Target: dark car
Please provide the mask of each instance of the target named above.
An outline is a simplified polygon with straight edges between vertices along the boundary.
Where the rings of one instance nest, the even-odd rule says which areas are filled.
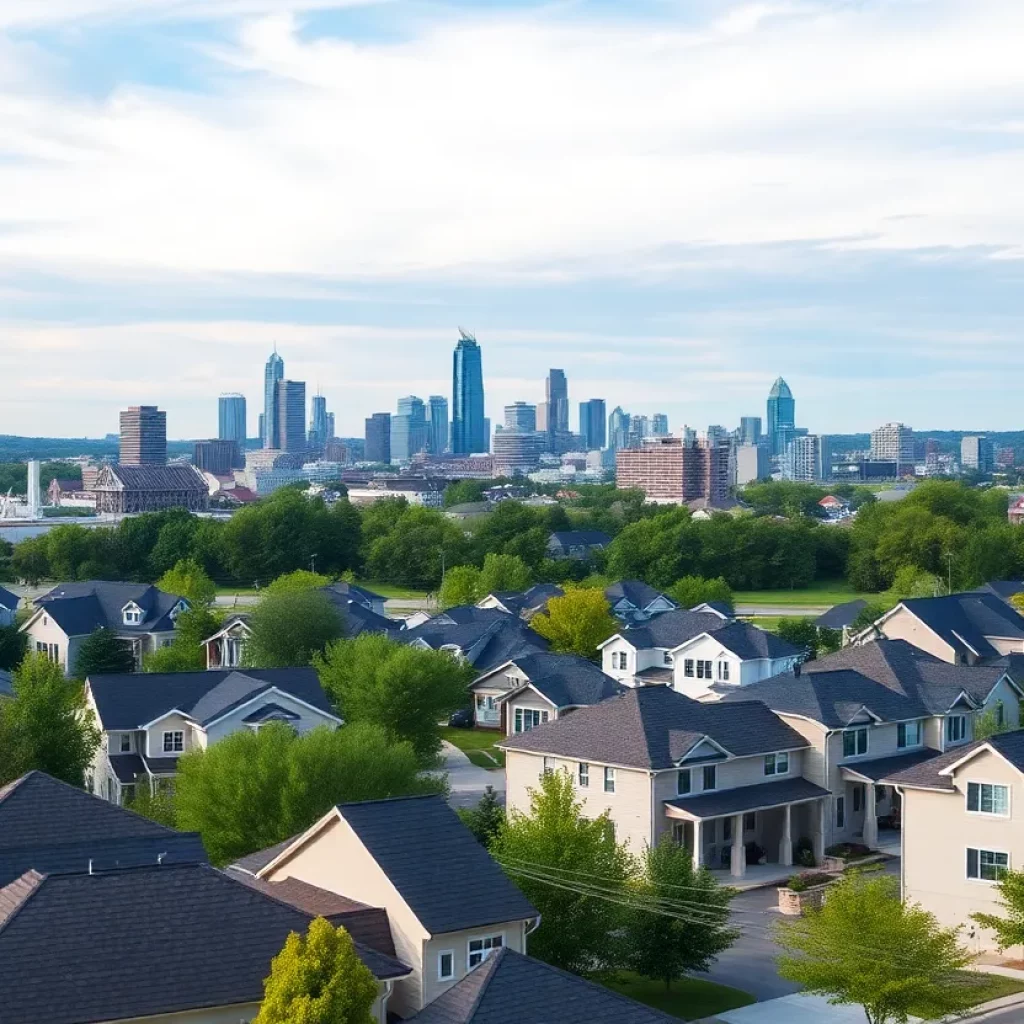
[[[449,727],[462,728],[472,728],[474,725],[474,714],[472,708],[464,708],[456,711],[450,715],[448,722]]]

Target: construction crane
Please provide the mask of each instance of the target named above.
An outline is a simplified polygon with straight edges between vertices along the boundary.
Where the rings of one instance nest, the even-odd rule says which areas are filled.
[[[460,327],[458,328],[461,340],[469,341],[475,343],[476,343],[476,339],[474,335],[464,330],[464,329]]]

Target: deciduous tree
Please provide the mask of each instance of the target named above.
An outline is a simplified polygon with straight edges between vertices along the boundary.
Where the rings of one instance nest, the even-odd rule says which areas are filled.
[[[1001,914],[976,913],[971,915],[973,920],[983,927],[991,930],[996,936],[1000,950],[1024,944],[1024,870],[1007,870],[997,884]]]
[[[176,624],[175,638],[169,646],[160,648],[143,658],[144,670],[151,673],[161,673],[191,671],[202,671],[206,669],[206,652],[202,643],[221,629],[221,619],[209,608],[198,605],[179,615]]]
[[[331,581],[329,577],[309,570],[300,569],[280,576],[266,587],[263,594],[269,594],[292,593],[318,589],[328,586]]]
[[[12,670],[21,662],[27,652],[28,640],[27,634],[21,632],[16,624],[0,627],[0,670]]]
[[[485,557],[480,576],[480,587],[484,594],[498,592],[522,592],[532,584],[532,573],[525,561],[517,555],[488,553]]]
[[[244,648],[244,656],[247,666],[261,668],[272,668],[308,665],[332,643],[343,635],[342,613],[325,595],[314,590],[300,590],[265,594],[254,609],[249,622],[252,633]]]
[[[682,608],[689,609],[703,603],[712,601],[723,604],[732,609],[734,604],[732,591],[725,579],[720,576],[712,579],[706,579],[700,576],[686,576],[676,582],[667,592]]]
[[[179,561],[158,579],[156,586],[166,593],[177,595],[185,598],[195,607],[212,605],[216,594],[216,586],[199,562],[191,558]]]
[[[571,589],[562,596],[552,598],[548,603],[546,611],[534,616],[530,624],[535,631],[550,641],[552,650],[562,653],[569,653],[592,659],[597,658],[597,646],[611,636],[621,627],[612,615],[609,604],[602,590],[592,589]]]
[[[80,645],[73,668],[76,677],[83,680],[95,675],[129,673],[135,670],[135,657],[129,644],[108,628],[102,626],[89,635]]]
[[[480,570],[474,566],[456,566],[447,571],[440,589],[439,598],[441,606],[445,608],[474,604],[483,596]]]

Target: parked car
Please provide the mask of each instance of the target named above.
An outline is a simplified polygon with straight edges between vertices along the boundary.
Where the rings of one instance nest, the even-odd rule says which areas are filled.
[[[474,724],[474,716],[472,708],[464,708],[456,711],[450,715],[448,722],[449,727],[462,728],[472,728]]]

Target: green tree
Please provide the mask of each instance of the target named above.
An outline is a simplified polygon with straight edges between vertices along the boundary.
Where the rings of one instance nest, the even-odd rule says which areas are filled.
[[[363,534],[365,563],[367,578],[422,589],[433,589],[440,585],[443,565],[448,568],[467,563],[469,559],[468,541],[461,527],[439,511],[419,506],[410,506],[401,500],[376,502],[365,514]]]
[[[694,971],[707,971],[716,957],[734,943],[740,932],[729,927],[729,906],[738,891],[720,885],[705,867],[694,869],[692,851],[680,846],[666,834],[657,845],[644,850],[641,877],[630,886],[630,900],[634,905],[627,916],[623,937],[626,964],[637,973],[653,980],[662,980],[668,990],[673,982]],[[685,908],[679,913],[665,912],[680,906]]]
[[[21,632],[16,624],[0,627],[0,669],[9,671],[15,668],[22,660],[27,652],[28,644],[27,634]]]
[[[612,934],[623,924],[623,909],[619,902],[595,896],[589,888],[567,879],[599,879],[605,890],[624,890],[634,866],[626,848],[615,841],[614,827],[606,811],[594,820],[583,816],[581,803],[576,800],[572,778],[565,771],[544,773],[538,790],[530,789],[530,814],[512,810],[507,823],[491,844],[491,853],[541,913],[541,926],[529,941],[531,954],[555,966],[582,975],[591,974],[607,963]]]
[[[855,873],[832,885],[822,908],[778,925],[775,937],[784,951],[778,960],[780,976],[803,986],[810,993],[825,996],[833,1005],[853,1004],[862,1006],[869,1024],[905,1024],[911,1016],[934,1021],[965,1010],[978,1000],[973,985],[963,971],[974,958],[958,943],[958,930],[941,928],[933,916],[914,904],[901,902],[898,880],[890,876],[868,876]]]
[[[699,576],[687,576],[676,582],[667,592],[682,608],[689,609],[702,603],[712,601],[727,605],[731,610],[734,606],[733,593],[727,582],[720,576],[710,580]]]
[[[1006,870],[997,884],[999,903],[1003,913],[999,914],[976,913],[971,915],[973,920],[994,933],[1001,951],[1013,946],[1024,944],[1024,870]]]
[[[331,583],[330,578],[321,574],[307,570],[300,569],[280,576],[268,585],[264,590],[264,594],[292,593],[323,588]]]
[[[200,605],[180,614],[177,619],[174,639],[169,646],[159,648],[143,658],[144,671],[151,673],[190,672],[206,670],[206,654],[204,641],[218,632],[221,627],[220,617],[208,608]]]
[[[1013,595],[1010,599],[1010,602],[1012,606],[1023,614],[1024,614],[1024,592]]]
[[[975,714],[972,731],[973,739],[980,740],[1009,731],[1012,727],[1003,714],[1002,701],[997,707]]]
[[[483,594],[499,592],[522,592],[532,584],[532,573],[525,561],[517,555],[488,553],[485,557],[480,576],[480,587]]]
[[[337,803],[444,791],[444,779],[422,773],[420,764],[410,744],[393,741],[381,728],[363,722],[336,729],[322,727],[300,736],[287,726],[275,723],[254,732],[246,730],[232,734],[205,750],[192,750],[180,759],[174,799],[177,828],[200,832],[211,861],[220,866],[246,854],[271,846],[309,827]]]
[[[131,673],[135,668],[135,657],[129,644],[117,637],[113,631],[105,627],[100,627],[88,636],[79,647],[74,666],[74,675],[78,678],[84,680],[94,675]]]
[[[176,815],[173,788],[159,783],[152,788],[148,776],[137,776],[131,795],[126,804],[136,813],[171,828],[176,828]]]
[[[782,639],[806,652],[809,661],[817,657],[819,639],[818,630],[814,623],[814,619],[809,617],[786,617],[779,620],[775,629],[776,634]]]
[[[265,594],[254,609],[249,621],[252,634],[244,647],[244,656],[247,666],[261,668],[272,668],[308,665],[344,632],[342,614],[323,593],[313,590],[302,590]]]
[[[552,651],[575,654],[595,660],[598,645],[616,633],[621,627],[611,613],[610,606],[603,591],[595,589],[570,589],[562,596],[552,598],[548,603],[546,611],[533,616],[530,625],[536,632],[550,641]]]
[[[216,595],[216,586],[196,559],[189,558],[177,561],[173,568],[164,573],[156,583],[157,588],[167,593],[184,597],[194,606],[208,606],[212,604]]]
[[[13,699],[0,702],[0,785],[34,769],[42,771],[80,787],[100,741],[100,734],[87,707],[82,683],[65,678],[60,665],[39,654],[29,654],[12,675]]]
[[[484,595],[480,581],[481,576],[479,568],[469,565],[456,566],[447,571],[441,586],[439,596],[440,603],[443,608],[447,608],[473,604]]]
[[[930,573],[921,571],[916,565],[906,565],[896,571],[889,593],[895,599],[900,600],[909,598],[932,597],[945,592],[945,588],[936,576]]]
[[[893,605],[885,601],[871,601],[859,612],[849,628],[850,634],[856,634],[867,629],[888,612]]]
[[[459,661],[446,652],[422,649],[393,641],[383,634],[364,633],[354,639],[334,642],[315,663],[324,689],[330,695],[347,723],[365,722],[379,726],[395,739],[409,741],[422,763],[427,764],[438,754],[441,745],[440,722],[456,709],[466,705],[468,698],[467,687],[476,674],[472,666]]]
[[[444,508],[450,508],[456,505],[481,502],[483,498],[483,492],[487,487],[491,486],[491,482],[478,480],[463,480],[450,483],[445,489],[443,496]]]
[[[487,785],[483,796],[473,808],[460,808],[457,812],[464,823],[483,846],[490,847],[506,822],[505,812],[493,787]]]

